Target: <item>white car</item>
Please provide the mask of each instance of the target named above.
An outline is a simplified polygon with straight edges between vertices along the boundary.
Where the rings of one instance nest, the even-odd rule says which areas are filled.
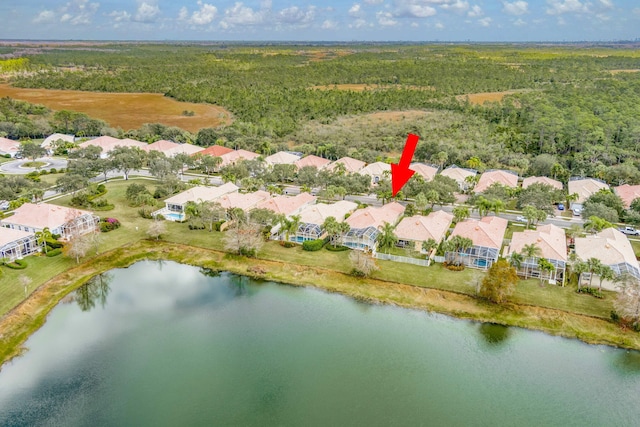
[[[517,216],[516,219],[517,222],[526,223],[529,221],[523,216]]]

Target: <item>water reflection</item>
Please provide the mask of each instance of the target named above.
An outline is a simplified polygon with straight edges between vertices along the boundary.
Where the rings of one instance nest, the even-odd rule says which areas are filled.
[[[207,277],[219,277],[220,275],[220,271],[211,269],[209,268],[201,267],[200,269],[199,267],[199,272],[203,275]]]
[[[634,351],[626,351],[622,352],[618,352],[613,360],[613,365],[616,369],[617,372],[624,376],[631,374],[638,375],[640,374],[640,352]]]
[[[86,283],[77,289],[74,293],[74,299],[82,311],[88,311],[94,308],[98,301],[103,309],[105,306],[110,289],[110,283],[113,279],[113,274],[106,272],[93,277]]]
[[[510,336],[510,328],[502,325],[491,323],[481,323],[478,328],[480,335],[485,343],[490,347],[502,347],[506,342]]]

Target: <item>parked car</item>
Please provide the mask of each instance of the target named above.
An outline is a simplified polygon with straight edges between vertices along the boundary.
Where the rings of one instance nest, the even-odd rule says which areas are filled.
[[[582,212],[582,209],[577,207],[575,208],[573,208],[573,215],[576,216],[581,216]]]
[[[635,229],[634,227],[627,226],[625,227],[618,228],[620,229],[618,230],[627,235],[640,235],[640,230]]]
[[[526,223],[529,221],[523,216],[517,216],[516,219],[517,222]]]
[[[561,211],[562,211],[566,208],[565,207],[563,203],[559,203],[557,206],[557,209]]]

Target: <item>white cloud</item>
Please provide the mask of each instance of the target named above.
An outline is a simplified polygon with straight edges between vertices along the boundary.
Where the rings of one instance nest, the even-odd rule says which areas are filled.
[[[489,27],[492,21],[492,18],[488,17],[484,17],[486,18],[479,19],[478,22],[481,26],[485,27]]]
[[[111,17],[113,21],[117,24],[124,22],[127,22],[131,20],[131,15],[129,12],[125,11],[112,11],[112,12],[107,15],[107,16]]]
[[[467,16],[471,18],[476,18],[484,15],[484,12],[483,12],[481,7],[477,5],[475,5],[467,12]]]
[[[612,0],[598,0],[598,4],[601,5],[599,6],[605,9],[611,9],[615,6],[614,5]]]
[[[383,3],[384,0],[363,0],[363,4],[364,3],[368,5],[375,5]]]
[[[160,10],[156,2],[152,0],[145,1],[139,2],[139,5],[133,18],[134,21],[144,23],[151,23],[156,21],[160,13]]]
[[[187,8],[183,6],[179,11],[178,20],[182,21],[194,26],[203,26],[210,25],[218,15],[218,10],[216,6],[198,0],[197,4],[199,8],[192,12],[191,16],[189,16],[189,12]]]
[[[504,1],[503,3],[503,7],[502,11],[508,15],[512,15],[519,16],[528,13],[528,3],[525,1],[519,0],[511,3]]]
[[[321,29],[328,30],[334,30],[338,28],[338,26],[336,22],[330,20],[326,20],[322,23],[321,28]]]
[[[525,26],[527,25],[526,21],[525,21],[520,18],[519,18],[513,22],[513,25],[516,26],[520,27],[521,26]]]
[[[588,13],[589,11],[588,3],[583,3],[579,0],[546,0],[549,6],[546,10],[546,13],[550,15],[559,15],[567,13]]]
[[[362,12],[363,12],[360,4],[356,3],[349,9],[348,14],[353,17],[358,17],[362,16]]]
[[[349,24],[349,28],[353,28],[358,29],[363,28],[368,26],[368,24],[366,20],[362,19],[356,19],[353,23]]]
[[[445,28],[444,24],[440,23],[442,22],[438,22],[435,24],[435,28],[439,30],[443,29]]]
[[[455,13],[461,14],[465,12],[469,9],[469,4],[467,1],[461,0],[454,0],[456,1],[443,3],[441,7],[444,11],[445,10],[451,11]],[[436,3],[434,2],[432,1],[432,3]]]
[[[55,18],[55,14],[53,11],[49,10],[42,10],[32,21],[32,22],[37,24],[48,23],[53,22]]]
[[[179,10],[178,20],[183,21],[187,20],[188,18],[188,9],[184,6]]]
[[[87,0],[74,0],[67,3],[59,9],[55,15],[49,15],[50,20],[56,16],[60,16],[60,23],[67,23],[71,25],[87,25],[91,23],[94,15],[100,7],[100,3],[91,3]]]
[[[278,22],[289,24],[298,25],[307,25],[312,22],[315,17],[315,7],[313,6],[309,7],[306,11],[302,9],[297,6],[287,8],[283,9],[276,14],[276,18]]]
[[[397,21],[392,18],[394,18],[393,13],[380,11],[376,13],[376,17],[378,21],[378,23],[382,26],[394,26],[398,24],[398,21]]]

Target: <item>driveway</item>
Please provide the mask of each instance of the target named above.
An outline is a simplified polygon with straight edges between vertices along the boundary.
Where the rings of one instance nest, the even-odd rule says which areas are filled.
[[[0,167],[0,172],[4,173],[15,174],[25,174],[37,170],[34,168],[22,167],[23,164],[32,161],[27,159],[21,159],[3,163]],[[57,158],[45,157],[36,160],[47,164],[40,169],[48,169],[54,168],[58,169],[67,167],[67,160],[62,158]]]

